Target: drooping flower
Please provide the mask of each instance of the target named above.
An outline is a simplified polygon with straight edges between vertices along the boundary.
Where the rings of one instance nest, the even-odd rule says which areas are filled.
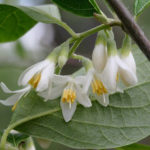
[[[93,65],[96,69],[97,71],[101,73],[103,70],[106,64],[107,60],[107,45],[106,36],[104,30],[103,30],[99,32],[97,37],[95,47],[93,51],[92,58]]]
[[[107,63],[102,73],[101,72],[102,79],[104,84],[107,85],[108,89],[110,89],[110,90],[115,92],[117,89],[117,85],[116,78],[118,78],[118,74],[121,78],[121,79],[125,79],[127,83],[128,82],[131,82],[136,83],[137,81],[137,80],[136,76],[128,65],[123,61],[120,58],[117,53],[117,49],[116,46],[115,41],[110,39],[111,40],[108,40],[107,48],[108,50],[108,56]]]
[[[90,100],[87,94],[83,92],[82,87],[84,83],[83,82],[85,81],[83,76],[79,76],[74,78],[69,76],[54,75],[53,77],[53,81],[55,85],[56,86],[52,88],[52,93],[51,95],[47,94],[48,92],[48,90],[41,93],[39,95],[43,97],[48,100],[52,100],[58,98],[60,95],[61,97],[61,99],[60,104],[62,109],[62,113],[65,121],[67,122],[71,120],[72,117],[75,112],[77,104],[77,102],[81,104],[85,107],[89,107],[92,105]]]
[[[131,85],[135,85],[136,84],[138,80],[137,81],[136,70],[136,65],[133,55],[131,51],[131,40],[129,36],[127,35],[126,34],[123,42],[123,45],[121,50],[121,54],[120,57],[123,63],[125,63],[130,71],[127,71],[121,68],[120,69],[120,74],[121,78],[123,81],[127,86]]]
[[[12,108],[12,110],[15,110],[16,107],[18,102],[21,98],[23,96],[28,93],[31,89],[32,88],[34,88],[37,92],[41,92],[47,89],[51,83],[52,77],[54,73],[55,65],[56,64],[48,59],[45,60],[40,62],[30,67],[23,72],[20,76],[18,82],[19,85],[24,86],[24,88],[20,90],[12,91],[8,89],[4,83],[2,83],[0,84],[2,89],[5,93],[10,93],[15,94],[9,97],[5,100],[0,100],[0,104],[1,103],[8,106],[15,105]]]
[[[92,93],[93,93],[97,101],[104,106],[107,106],[109,103],[109,95],[111,92],[107,87],[107,86],[103,84],[102,79],[102,78],[101,74],[94,69],[95,68],[90,68],[87,73],[85,80],[85,83],[83,87],[83,91],[84,93],[88,93],[89,90],[92,89]]]
[[[52,61],[48,59],[45,60],[40,62],[30,67],[23,72],[19,78],[18,83],[18,85],[23,86],[29,85],[31,86],[39,92],[43,91],[47,89],[49,85],[49,82],[51,82],[52,77],[54,73],[55,65],[56,64]]]

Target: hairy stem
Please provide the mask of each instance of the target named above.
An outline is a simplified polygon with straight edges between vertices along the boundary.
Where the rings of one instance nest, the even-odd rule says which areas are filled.
[[[134,19],[130,13],[127,9],[121,2],[120,0],[106,0],[111,6],[114,10],[119,18],[122,22],[126,30],[131,36],[133,39],[137,44],[149,60],[150,60],[150,43],[148,39],[146,37],[143,32],[134,20]]]

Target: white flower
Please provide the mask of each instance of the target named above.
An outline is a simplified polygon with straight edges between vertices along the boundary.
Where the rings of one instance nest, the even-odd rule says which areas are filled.
[[[104,106],[107,106],[109,103],[109,94],[112,92],[105,86],[107,85],[104,85],[102,81],[102,77],[100,73],[95,70],[94,68],[90,68],[92,69],[89,69],[88,73],[87,73],[85,81],[86,81],[86,82],[83,87],[83,92],[86,93],[89,89],[91,86],[92,90],[92,91],[97,101]]]
[[[126,64],[128,68],[128,69],[129,70],[120,68],[120,71],[119,71],[121,78],[123,81],[127,86],[131,85],[135,85],[136,84],[138,80],[137,81],[136,70],[136,64],[134,58],[132,54],[132,52],[128,52],[130,53],[126,56],[123,56],[122,54],[121,58],[122,62]]]
[[[98,72],[102,72],[106,64],[107,60],[107,46],[106,46],[103,44],[99,43],[98,45],[95,45],[95,47],[93,51],[92,58],[93,65]]]
[[[0,100],[0,104],[1,103],[8,106],[13,105],[14,105],[12,109],[13,110],[15,110],[16,107],[18,102],[21,98],[23,96],[28,93],[31,89],[31,88],[35,88],[36,91],[40,92],[45,90],[48,89],[48,88],[52,81],[52,77],[54,73],[55,64],[49,60],[47,59],[45,60],[40,62],[30,67],[23,72],[19,78],[18,83],[18,84],[23,86],[26,87],[20,90],[12,91],[8,89],[4,83],[2,83],[0,84],[2,89],[5,93],[11,93],[15,94],[9,97],[5,100]]]
[[[73,78],[69,76],[54,75],[53,77],[53,81],[55,85],[56,86],[52,88],[51,93],[50,95],[46,94],[48,93],[48,90],[41,93],[39,95],[47,99],[51,99],[52,100],[58,98],[60,95],[61,97],[61,99],[60,104],[62,109],[62,113],[65,121],[67,122],[70,121],[76,109],[77,103],[78,102],[84,106],[85,107],[89,107],[92,105],[90,100],[87,94],[83,92],[82,87],[84,83],[83,82],[85,81],[83,76],[80,76]]]
[[[110,56],[109,55],[107,63],[104,69],[104,70],[101,75],[102,77],[102,79],[105,85],[107,85],[108,89],[111,91],[115,92],[117,90],[117,86],[118,74],[124,82],[128,85],[132,85],[136,83],[137,83],[137,79],[136,75],[126,63],[120,59],[118,55],[116,55],[112,56],[114,55]]]
[[[27,86],[25,85],[30,85],[34,88],[39,92],[43,91],[47,89],[49,85],[49,82],[51,82],[52,77],[54,73],[55,65],[56,64],[48,59],[45,60],[40,62],[30,67],[23,72],[20,77],[18,81],[18,85]]]

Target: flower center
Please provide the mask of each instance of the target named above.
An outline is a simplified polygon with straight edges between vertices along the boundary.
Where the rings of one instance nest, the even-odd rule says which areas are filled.
[[[94,93],[100,96],[100,95],[108,93],[107,89],[105,87],[101,81],[96,78],[94,78],[92,82],[92,86],[93,92]]]
[[[37,87],[39,82],[40,82],[41,76],[41,72],[36,74],[29,80],[28,84],[29,83],[33,88],[36,88]]]
[[[76,92],[73,88],[73,86],[68,86],[70,87],[65,88],[63,92],[62,101],[63,102],[65,103],[66,102],[70,104],[71,104],[75,101],[76,97]]]

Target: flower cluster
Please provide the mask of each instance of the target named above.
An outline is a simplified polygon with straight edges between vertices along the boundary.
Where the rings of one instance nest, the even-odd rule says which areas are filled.
[[[101,105],[105,106],[109,106],[109,94],[113,93],[117,91],[122,91],[118,86],[119,80],[122,80],[124,84],[128,86],[133,85],[137,83],[136,69],[136,65],[131,51],[131,42],[130,38],[126,35],[120,52],[118,52],[112,31],[100,31],[98,34],[92,56],[92,61],[82,56],[79,58],[82,58],[83,66],[85,67],[86,73],[81,75],[59,75],[55,74],[55,69],[57,64],[62,67],[68,59],[69,47],[69,43],[63,45],[63,48],[57,48],[51,53],[49,57],[42,61],[30,67],[23,72],[20,77],[18,81],[18,85],[25,87],[20,90],[13,91],[9,90],[5,84],[1,82],[0,86],[5,93],[15,93],[11,96],[4,100],[0,100],[0,103],[7,105],[13,105],[12,110],[14,111],[16,107],[19,100],[29,92],[32,88],[36,90],[39,96],[43,97],[45,101],[55,99],[61,96],[60,105],[62,109],[62,113],[65,121],[67,122],[70,121],[76,109],[78,102],[85,107],[91,107],[92,105],[91,101],[89,96],[92,92],[96,99]]]

